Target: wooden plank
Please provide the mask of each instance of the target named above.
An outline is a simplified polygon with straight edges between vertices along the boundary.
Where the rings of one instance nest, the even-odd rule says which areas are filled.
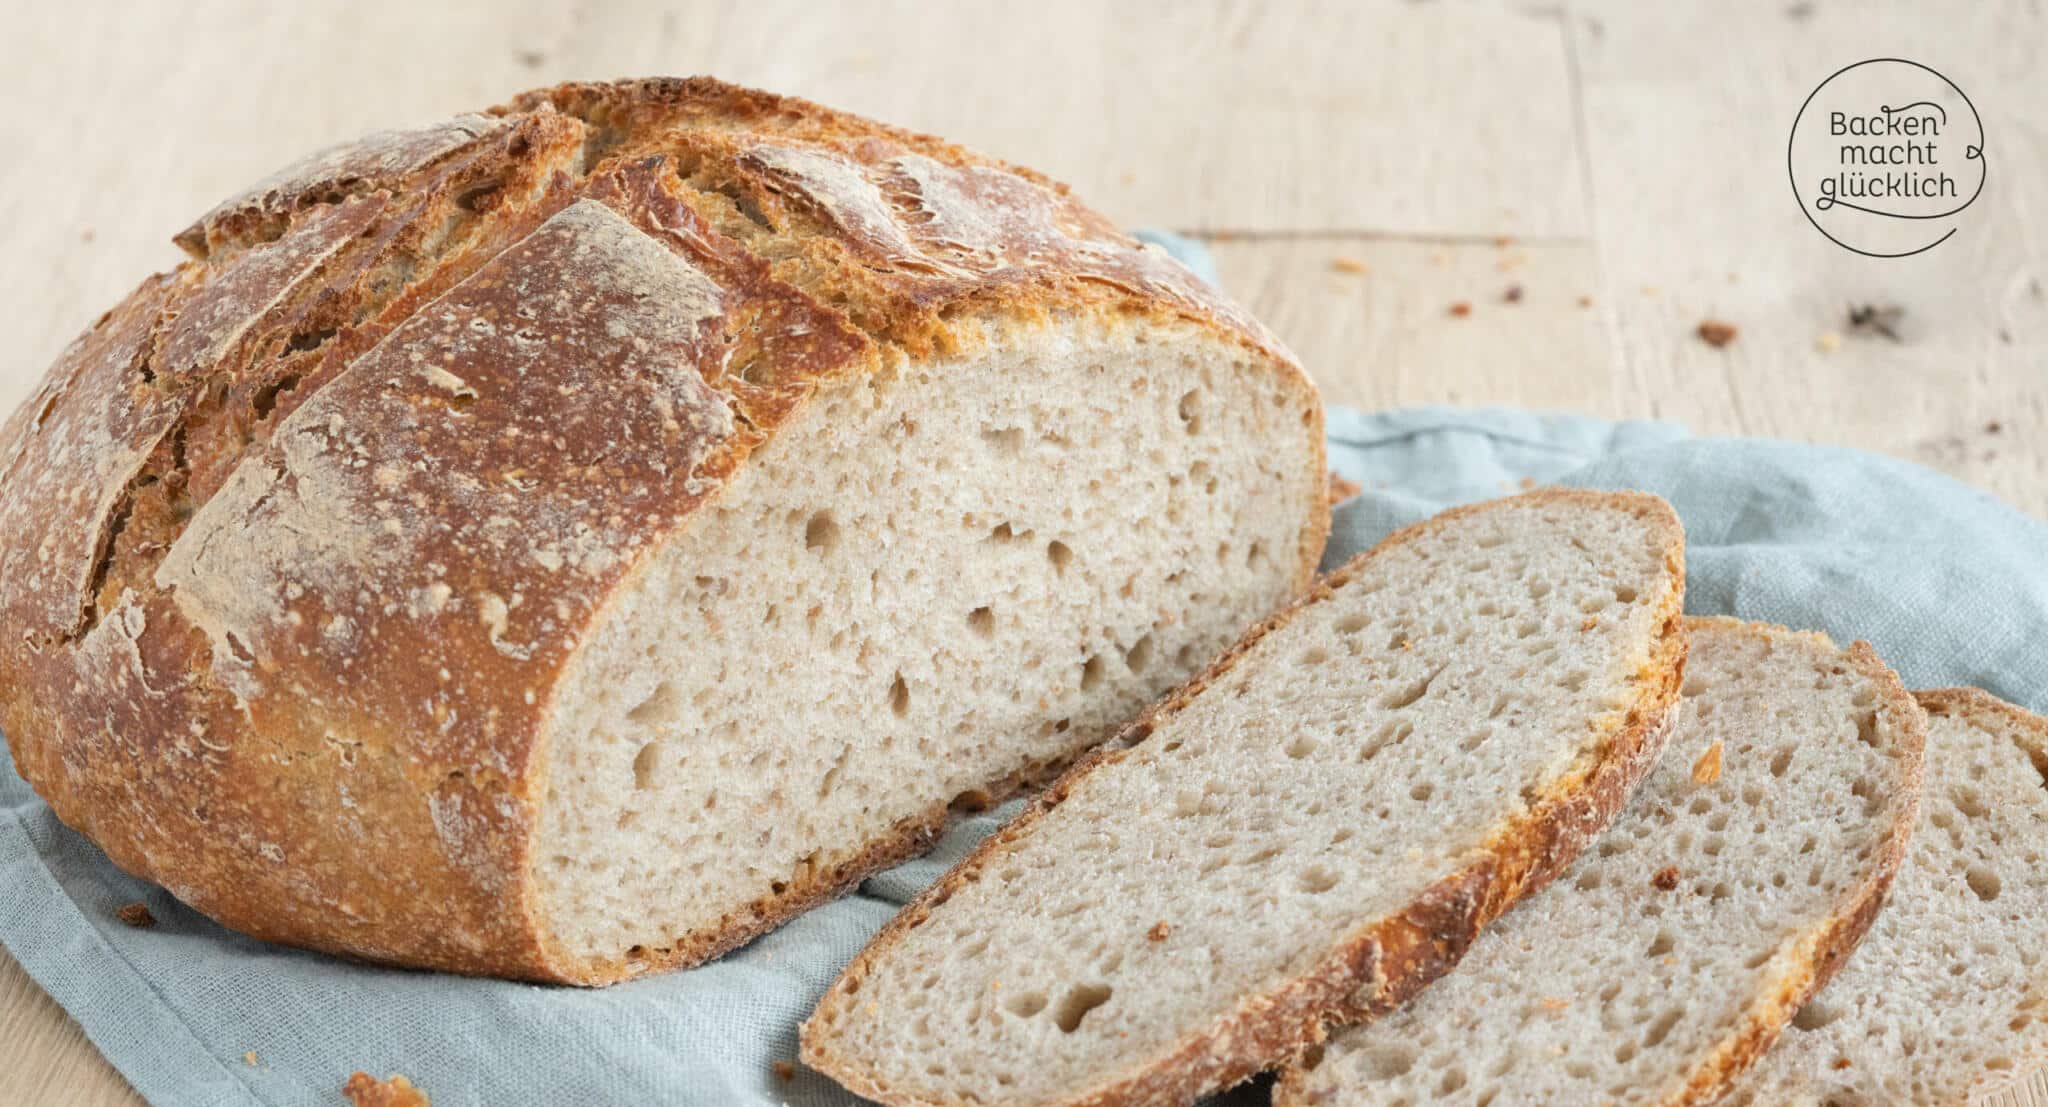
[[[60,1107],[133,1107],[144,1102],[87,1040],[79,1026],[31,980],[4,948],[0,948],[0,1103]]]
[[[0,274],[0,294],[14,307],[0,323],[0,343],[14,355],[0,369],[0,411],[22,399],[64,343],[150,271],[176,262],[168,237],[217,200],[306,151],[365,132],[489,105],[521,89],[569,78],[704,72],[806,96],[954,138],[1056,174],[1123,222],[1201,229],[1567,232],[1581,231],[1584,208],[1573,158],[1564,41],[1555,22],[1487,4],[1325,8],[1049,1],[1020,21],[1011,3],[821,6],[797,0],[708,0],[671,7],[636,2],[598,11],[526,0],[517,3],[282,5],[240,0],[209,5],[39,6],[0,42],[0,95],[38,108],[0,122],[11,157],[0,167],[0,213],[11,230],[15,263]],[[1513,89],[1514,111],[1501,110],[1501,88]]]
[[[1639,410],[1682,420],[1704,433],[1737,433],[1849,444],[1920,461],[1993,491],[2039,517],[2048,511],[2048,316],[2042,212],[2048,211],[2048,145],[2037,119],[2048,98],[2048,74],[2034,56],[2048,36],[2048,14],[2021,2],[1957,6],[1915,24],[1903,45],[1893,9],[1847,3],[1779,5],[1737,20],[1716,0],[1650,6],[1601,0],[1581,6],[1570,19],[1582,94],[1605,302],[1612,305],[1616,366]],[[1984,116],[1992,187],[1967,213],[1955,238],[1926,253],[1905,259],[1873,259],[1844,251],[1816,233],[1801,216],[1785,175],[1785,147],[1793,117],[1812,89],[1842,64],[1904,49],[1958,81]],[[1851,330],[1846,312],[1857,303],[1903,307],[1899,342]],[[1737,325],[1739,338],[1720,350],[1698,341],[1694,328],[1709,317]]]
[[[1639,410],[1638,399],[1611,370],[1606,321],[1594,296],[1600,286],[1592,245],[1581,242],[1446,242],[1349,236],[1317,236],[1274,240],[1231,238],[1211,242],[1221,283],[1288,342],[1321,388],[1326,402],[1372,409],[1428,404],[1511,405],[1619,416]],[[1365,266],[1363,273],[1345,271],[1354,263]]]

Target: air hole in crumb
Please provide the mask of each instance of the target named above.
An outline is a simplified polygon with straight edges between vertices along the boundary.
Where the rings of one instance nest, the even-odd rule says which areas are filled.
[[[1634,587],[1626,585],[1617,585],[1614,590],[1615,599],[1624,604],[1636,602],[1639,592]]]
[[[1649,1027],[1642,1041],[1643,1049],[1654,1049],[1664,1041],[1683,1016],[1684,1012],[1682,1008],[1674,1008],[1666,1011]]]
[[[1370,618],[1357,612],[1342,616],[1335,625],[1336,631],[1341,634],[1348,635],[1357,633],[1367,628],[1370,624]]]
[[[1132,673],[1143,673],[1149,666],[1153,658],[1154,648],[1153,636],[1148,633],[1140,638],[1125,654],[1126,665]]]
[[[992,608],[985,605],[975,609],[969,613],[967,620],[969,627],[978,635],[985,638],[992,636],[994,632],[995,622]]]
[[[1109,1001],[1113,990],[1106,985],[1084,984],[1075,987],[1062,998],[1054,1015],[1055,1023],[1063,1033],[1073,1033],[1089,1013]]]
[[[1057,573],[1063,574],[1073,559],[1073,554],[1070,548],[1065,543],[1056,540],[1049,543],[1047,547],[1048,558]]]
[[[1331,656],[1326,649],[1319,645],[1308,648],[1300,657],[1299,663],[1308,666],[1315,666],[1325,664]]]
[[[981,431],[982,440],[991,450],[1007,456],[1013,456],[1021,452],[1025,437],[1025,432],[1022,428],[1013,427]]]
[[[1675,939],[1669,930],[1659,929],[1644,956],[1654,958],[1668,955],[1675,948]]]
[[[1783,777],[1788,770],[1795,752],[1789,748],[1784,748],[1774,754],[1769,765],[1770,771],[1774,777]]]
[[[1199,434],[1201,429],[1200,398],[1200,391],[1189,391],[1180,397],[1177,407],[1178,413],[1188,434]]]
[[[1048,1005],[1048,999],[1042,992],[1028,991],[1012,995],[1005,1000],[1006,1009],[1019,1017],[1028,1018],[1034,1017]]]
[[[644,790],[656,786],[665,747],[662,741],[657,740],[644,744],[634,757],[633,768],[636,788]]]
[[[1434,785],[1428,781],[1420,781],[1411,788],[1410,793],[1411,799],[1417,802],[1425,802],[1433,797]]]
[[[899,672],[894,677],[888,693],[888,698],[891,710],[898,717],[906,717],[910,704],[910,694],[904,678]]]
[[[1966,877],[1968,885],[1980,900],[1988,903],[1997,899],[2002,889],[2002,884],[1997,874],[1985,866],[1973,865],[1967,870]]]
[[[1296,881],[1299,890],[1308,894],[1321,894],[1328,891],[1338,883],[1339,878],[1337,874],[1321,866],[1312,866],[1301,873]]]
[[[1284,751],[1289,758],[1298,760],[1308,757],[1319,747],[1319,743],[1312,737],[1307,735],[1297,735],[1285,746]]]
[[[1389,1043],[1374,1048],[1366,1057],[1367,1070],[1371,1079],[1378,1081],[1392,1080],[1404,1075],[1412,1069],[1417,1059],[1416,1051],[1408,1045],[1397,1043]]]
[[[1090,656],[1083,665],[1080,680],[1080,686],[1083,691],[1091,691],[1100,685],[1104,675],[1104,666],[1099,656]]]
[[[838,543],[840,536],[840,529],[830,512],[821,511],[812,515],[806,524],[805,535],[806,548],[825,554],[831,553]]]
[[[1811,1031],[1822,1029],[1838,1019],[1841,1013],[1830,1005],[1818,999],[1814,999],[1805,1004],[1795,1015],[1791,1024],[1800,1030]]]
[[[627,720],[641,726],[654,726],[672,722],[678,717],[681,699],[680,695],[671,683],[663,681],[642,702],[627,712]]]
[[[1875,712],[1865,712],[1858,714],[1856,722],[1858,739],[1868,746],[1875,747],[1879,745],[1876,730]]]

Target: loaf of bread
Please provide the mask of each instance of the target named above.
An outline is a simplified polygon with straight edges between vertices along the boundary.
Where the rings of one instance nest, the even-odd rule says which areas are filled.
[[[1830,983],[1802,1007],[1776,1045],[1737,1084],[1728,1107],[1879,1107],[1890,1104],[1948,1107],[2008,1107],[2048,1101],[2048,944],[2043,937],[2048,911],[2048,722],[1976,689],[1947,689],[1918,695],[1928,715],[1926,778],[1919,825],[1888,900],[1865,939]]]
[[[1564,867],[1610,820],[1658,754],[1684,666],[1682,531],[1669,506],[1651,495],[1548,491],[1455,510],[1392,536],[1251,634],[1202,675],[1139,720],[1121,742],[1084,762],[902,912],[830,987],[803,1031],[803,1058],[856,1093],[892,1104],[1175,1104],[1241,1080],[1319,1039],[1325,1025],[1393,1007],[1452,966],[1480,928]]]
[[[1549,889],[1532,897],[1480,938],[1456,971],[1400,1012],[1334,1036],[1311,1066],[1290,1069],[1276,1089],[1275,1107],[1404,1103],[1504,1107],[1620,1103],[1676,1106],[1712,1104],[1775,1038],[1802,1002],[1852,950],[1883,902],[1912,829],[1921,786],[1924,719],[1893,673],[1862,643],[1841,651],[1823,637],[1723,619],[1694,620],[1680,722],[1654,773],[1610,831]]]
[[[376,135],[307,159],[221,205],[177,238],[191,260],[145,282],[73,344],[0,433],[0,715],[19,768],[67,823],[204,913],[254,936],[403,965],[596,984],[712,956],[931,841],[951,805],[979,806],[1074,759],[1310,582],[1327,528],[1321,413],[1312,385],[1272,336],[1156,249],[1139,246],[1049,180],[944,143],[801,102],[696,79],[556,87],[438,125]]]

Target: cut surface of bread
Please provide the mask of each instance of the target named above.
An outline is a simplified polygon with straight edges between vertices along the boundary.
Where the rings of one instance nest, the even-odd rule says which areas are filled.
[[[954,798],[974,808],[1104,739],[1284,601],[1297,575],[1300,521],[1312,510],[1300,473],[1287,470],[1309,449],[1294,399],[1242,358],[1189,332],[1111,328],[987,350],[822,392],[685,537],[661,553],[594,633],[564,687],[537,843],[540,903],[549,932],[577,958],[663,958],[675,944],[746,932],[726,919],[767,896],[814,893],[820,875],[873,868],[861,852],[912,827],[927,834]]]
[[[1447,968],[1477,929],[1558,869],[1610,819],[1656,754],[1684,664],[1682,531],[1666,503],[1645,495],[1548,491],[1455,510],[1397,533],[1351,562],[1133,725],[1123,744],[1086,761],[908,907],[844,972],[804,1028],[804,1058],[857,1093],[898,1105],[1183,1103],[1270,1066],[1316,1038],[1323,1023],[1396,1002]]]
[[[949,812],[1048,778],[1312,582],[1328,527],[1321,408],[1312,383],[1270,333],[1157,248],[1141,245],[1046,178],[921,134],[705,78],[556,86],[435,125],[376,134],[314,155],[226,201],[177,237],[189,259],[145,283],[70,346],[0,433],[0,718],[22,776],[114,861],[226,925],[259,938],[423,968],[596,985],[717,955],[935,840]]]
[[[1892,1103],[1936,1107],[2043,1102],[2048,1090],[2048,940],[2048,722],[1974,688],[1919,693],[1928,721],[1925,787],[1919,825],[1886,905],[1862,943],[1830,983],[1802,1007],[1778,1042],[1737,1084],[1727,1104],[1779,1107],[1883,1107]]]
[[[1841,651],[1822,636],[1724,619],[1692,619],[1684,702],[1664,756],[1624,813],[1550,888],[1524,902],[1476,941],[1458,969],[1409,1005],[1374,1022],[1340,1032],[1305,1065],[1289,1069],[1275,1090],[1276,1105],[1702,1104],[1714,1102],[1860,938],[1899,864],[1919,795],[1925,723],[1896,678],[1861,642]]]

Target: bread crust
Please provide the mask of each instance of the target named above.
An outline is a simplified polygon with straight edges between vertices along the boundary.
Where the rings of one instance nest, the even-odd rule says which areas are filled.
[[[1715,1102],[1732,1089],[1736,1079],[1767,1051],[1802,1005],[1825,985],[1861,940],[1878,913],[1901,864],[1917,815],[1924,770],[1925,717],[1900,681],[1865,642],[1858,640],[1841,652],[1847,663],[1878,686],[1880,700],[1905,723],[1901,741],[1906,751],[1895,786],[1909,798],[1881,845],[1869,878],[1839,910],[1801,940],[1789,957],[1793,969],[1752,1002],[1740,1026],[1683,1078],[1675,1092],[1657,1101],[1661,1107],[1698,1107]],[[1685,618],[1689,634],[1716,627],[1733,628],[1774,638],[1809,635],[1783,627],[1718,616]],[[1274,1107],[1302,1107],[1322,1101],[1307,1093],[1305,1069],[1291,1064],[1282,1074],[1273,1092]]]
[[[966,1107],[956,1101],[891,1086],[853,1057],[835,1049],[823,1026],[852,1004],[860,984],[876,961],[962,887],[1009,843],[1026,835],[1090,773],[1121,758],[1208,687],[1223,680],[1259,641],[1350,581],[1373,554],[1426,535],[1452,521],[1506,502],[1616,505],[1655,522],[1673,587],[1660,599],[1661,633],[1638,677],[1640,690],[1605,742],[1586,753],[1547,793],[1533,797],[1525,812],[1493,831],[1468,860],[1423,891],[1401,913],[1363,925],[1337,943],[1316,967],[1271,992],[1250,996],[1137,1071],[1121,1074],[1065,1103],[1078,1107],[1184,1104],[1279,1064],[1323,1042],[1330,1030],[1396,1006],[1453,966],[1480,930],[1518,900],[1551,880],[1616,817],[1663,749],[1682,683],[1687,644],[1683,615],[1684,543],[1682,528],[1668,504],[1650,495],[1543,488],[1506,500],[1462,506],[1396,532],[1326,576],[1315,588],[1252,629],[1209,667],[1143,714],[1117,740],[1087,756],[1038,797],[1025,812],[974,850],[883,928],[826,992],[802,1031],[802,1059],[858,1095],[898,1107]]]
[[[1323,486],[1321,409],[1306,375],[1271,335],[1167,258],[1130,240],[1045,179],[944,143],[795,100],[696,78],[563,86],[429,128],[385,133],[315,155],[219,206],[177,237],[192,260],[147,282],[70,347],[0,435],[0,718],[21,771],[56,812],[115,860],[228,926],[265,939],[418,968],[595,984],[713,956],[930,843],[944,803],[810,871],[710,930],[635,959],[576,958],[547,934],[530,873],[555,700],[567,665],[616,597],[818,390],[904,359],[940,355],[1059,322],[1187,327],[1239,348],[1298,405],[1311,447],[1299,479]],[[1311,580],[1328,525],[1326,508],[1304,520],[1293,571],[1297,588]],[[988,787],[996,793],[1051,768],[1029,765]]]

